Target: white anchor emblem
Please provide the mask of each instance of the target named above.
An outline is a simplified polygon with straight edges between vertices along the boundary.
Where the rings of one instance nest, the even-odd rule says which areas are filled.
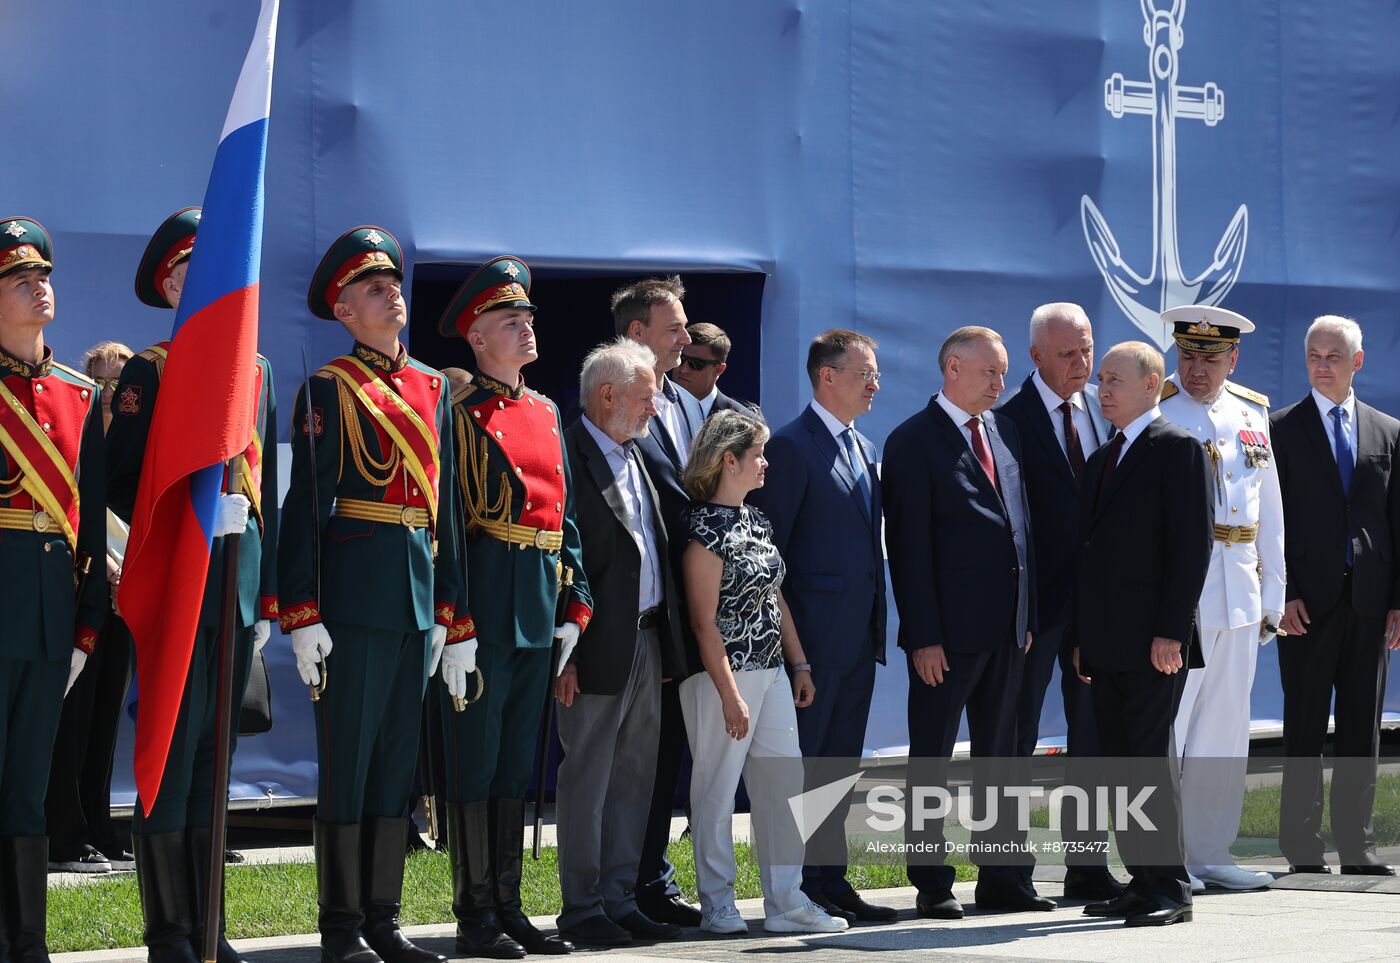
[[[364,235],[364,239],[373,245],[378,246],[383,240],[382,236],[376,230],[370,230]]]
[[[510,277],[513,279],[520,273],[520,269],[516,266],[514,262],[507,261],[502,270]]]
[[[6,229],[6,233],[16,238],[20,237],[25,233],[25,229],[19,225],[18,221],[11,221]]]
[[[1185,277],[1178,246],[1176,144],[1176,119],[1201,120],[1212,128],[1224,117],[1224,94],[1213,81],[1199,87],[1178,86],[1179,52],[1185,41],[1181,25],[1187,0],[1173,0],[1166,11],[1155,5],[1166,0],[1140,0],[1145,22],[1143,37],[1149,51],[1149,82],[1126,81],[1121,73],[1114,73],[1105,83],[1105,107],[1116,119],[1128,114],[1151,116],[1154,151],[1154,228],[1152,263],[1145,277],[1126,263],[1121,248],[1095,202],[1086,194],[1081,199],[1082,222],[1088,248],[1114,300],[1133,323],[1165,350],[1171,342],[1171,327],[1162,323],[1160,313],[1168,308],[1189,304],[1218,305],[1223,301],[1240,274],[1247,237],[1247,205],[1241,204],[1215,248],[1211,262],[1196,278]]]

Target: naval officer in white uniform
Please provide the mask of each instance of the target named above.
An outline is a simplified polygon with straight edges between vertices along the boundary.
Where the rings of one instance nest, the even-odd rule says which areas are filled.
[[[1161,317],[1172,326],[1178,353],[1177,373],[1165,383],[1160,405],[1162,416],[1199,438],[1208,453],[1215,480],[1215,541],[1197,615],[1205,668],[1190,671],[1175,722],[1176,745],[1182,762],[1182,818],[1187,866],[1195,892],[1209,885],[1238,890],[1261,888],[1273,880],[1269,874],[1246,871],[1235,865],[1229,850],[1239,831],[1249,745],[1250,697],[1259,646],[1271,640],[1282,617],[1285,599],[1284,527],[1280,487],[1269,434],[1268,397],[1227,380],[1237,364],[1241,335],[1255,330],[1248,318],[1222,308],[1194,305],[1169,309]]]

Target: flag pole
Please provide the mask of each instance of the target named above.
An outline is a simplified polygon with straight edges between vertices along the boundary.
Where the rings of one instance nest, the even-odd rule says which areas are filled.
[[[231,736],[233,715],[232,707],[233,669],[238,606],[237,585],[241,536],[224,537],[224,578],[219,635],[219,659],[215,717],[216,735],[212,795],[212,810],[206,903],[201,958],[206,963],[216,963],[223,904]],[[229,462],[228,492],[240,491],[245,459],[241,453]]]

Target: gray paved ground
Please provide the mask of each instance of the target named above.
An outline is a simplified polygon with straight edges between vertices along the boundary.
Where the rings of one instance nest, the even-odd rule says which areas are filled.
[[[724,961],[801,954],[821,963],[871,959],[871,953],[906,953],[939,960],[1071,960],[1139,963],[1262,960],[1272,963],[1321,959],[1345,961],[1400,959],[1400,894],[1274,890],[1252,893],[1212,893],[1197,898],[1194,922],[1160,929],[1126,929],[1119,922],[1084,918],[1076,902],[1051,913],[978,915],[972,907],[972,884],[959,884],[955,893],[968,906],[969,916],[958,922],[934,922],[913,918],[914,889],[908,888],[867,895],[903,910],[898,921],[884,926],[860,926],[840,935],[770,937],[763,933],[761,900],[742,901],[739,908],[751,925],[750,937],[711,938],[692,932],[682,941],[607,951],[632,963],[647,961]],[[297,936],[241,941],[236,945],[250,963],[315,963],[319,958],[314,936]],[[116,950],[54,956],[55,963],[116,963],[145,960],[142,950]],[[410,935],[437,952],[453,956],[450,926],[411,927]],[[1058,896],[1059,885],[1045,882],[1037,885],[1043,895]],[[581,957],[598,956],[598,951],[577,953]]]

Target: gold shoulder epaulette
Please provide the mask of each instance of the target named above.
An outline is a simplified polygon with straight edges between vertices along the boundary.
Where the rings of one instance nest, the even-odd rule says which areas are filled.
[[[328,368],[322,368],[316,372],[315,377],[329,380],[333,380],[335,377]]]
[[[160,351],[157,346],[151,346],[137,353],[137,357],[153,362],[163,362],[165,358],[165,353]]]
[[[1164,381],[1159,401],[1164,401],[1179,393],[1179,387],[1175,382],[1169,381]]]
[[[1268,396],[1254,390],[1227,380],[1225,384],[1226,390],[1232,393],[1267,409],[1271,405]]]
[[[76,378],[83,384],[91,388],[96,386],[96,382],[88,376],[70,367],[55,361],[52,366],[59,369]]]
[[[470,372],[466,372],[466,383],[452,392],[451,399],[451,403],[454,405],[461,403],[470,394],[476,389],[473,383],[473,376]]]

